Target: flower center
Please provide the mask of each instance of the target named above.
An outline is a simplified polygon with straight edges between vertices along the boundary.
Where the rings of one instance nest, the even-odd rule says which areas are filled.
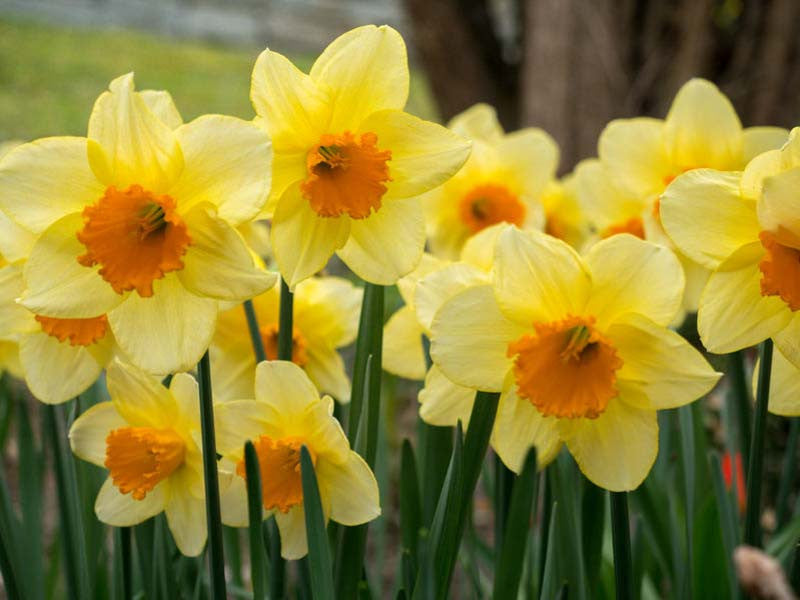
[[[105,314],[98,317],[79,319],[67,319],[47,317],[35,314],[35,319],[40,323],[43,331],[49,335],[57,338],[59,342],[69,341],[71,346],[88,346],[102,339],[106,334],[108,327],[108,322]]]
[[[758,235],[766,252],[759,265],[762,276],[760,283],[761,294],[765,296],[779,296],[789,307],[793,311],[800,309],[800,250],[779,243],[775,235],[767,231],[763,231]]]
[[[357,136],[347,131],[338,135],[326,134],[321,137],[319,144],[310,150],[307,156],[307,176],[301,185],[301,191],[315,212],[322,217],[337,217],[346,214],[355,219],[365,218],[381,207],[381,199],[387,189],[385,183],[391,180],[387,163],[393,154],[388,150],[380,150],[377,146],[377,136],[370,132]]]
[[[181,437],[171,429],[158,429],[147,427],[123,427],[110,432],[106,439],[106,459],[104,464],[109,470],[113,482],[123,494],[132,493],[133,499],[142,500],[160,482],[182,465],[185,457],[185,443]]]
[[[84,266],[100,265],[99,274],[120,294],[134,289],[143,297],[153,296],[153,280],[162,278],[166,273],[184,268],[182,258],[191,242],[186,225],[176,211],[175,201],[168,195],[157,196],[137,185],[131,185],[126,191],[120,191],[112,186],[108,187],[103,197],[94,204],[85,208],[83,212],[84,228],[76,235],[88,252],[77,259]]]
[[[601,234],[601,238],[607,238],[617,234],[628,233],[633,235],[641,239],[645,239],[644,225],[641,217],[632,217],[626,221],[614,224],[605,229]]]
[[[563,240],[566,236],[566,227],[562,219],[555,214],[547,214],[545,224],[545,233],[552,236]]]
[[[302,503],[303,499],[300,460],[300,450],[305,441],[299,437],[288,437],[277,440],[263,435],[253,442],[259,460],[262,489],[263,504],[266,510],[278,510],[285,514],[293,507]],[[241,477],[246,478],[244,458],[237,465],[237,472]],[[312,463],[316,466],[316,456],[309,446]]]
[[[507,353],[509,357],[516,356],[513,369],[519,396],[528,400],[544,415],[562,418],[596,418],[605,410],[610,400],[617,396],[616,381],[616,372],[623,364],[613,345],[594,328],[594,317],[585,318],[570,316],[561,321],[534,324],[536,335],[527,334],[509,344]]]
[[[265,353],[268,360],[278,360],[278,347],[279,327],[277,323],[269,325],[261,326],[260,330]],[[308,363],[308,357],[306,351],[306,343],[304,338],[298,329],[294,327],[292,338],[292,362],[302,367]]]
[[[524,222],[527,210],[525,206],[516,195],[512,194],[505,186],[493,184],[483,184],[474,187],[462,197],[459,207],[459,214],[464,224],[475,233],[485,228],[498,223],[504,222],[521,226]]]

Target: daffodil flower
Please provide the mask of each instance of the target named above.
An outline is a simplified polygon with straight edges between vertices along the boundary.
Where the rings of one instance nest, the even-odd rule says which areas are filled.
[[[612,120],[604,129],[598,141],[599,160],[584,161],[576,168],[578,193],[584,211],[601,238],[620,233],[627,233],[669,246],[673,245],[661,227],[660,196],[669,184],[681,174],[699,168],[710,168],[726,171],[740,170],[756,155],[769,149],[780,147],[786,140],[787,130],[775,127],[755,127],[744,129],[731,103],[714,84],[702,79],[692,79],[679,90],[664,120],[645,117]],[[709,275],[708,270],[689,257],[679,254],[687,282],[683,308],[691,313],[698,309],[699,295]]]
[[[576,175],[574,171],[560,179],[549,182],[542,193],[541,200],[545,216],[545,233],[561,239],[577,249],[582,247],[590,233],[590,226],[579,201]]]
[[[787,359],[800,367],[800,269],[800,207],[797,190],[800,183],[800,128],[795,128],[783,148],[765,152],[751,161],[742,173],[703,169],[684,174],[672,183],[662,197],[662,219],[665,229],[679,249],[689,257],[713,271],[700,297],[698,316],[698,331],[706,348],[713,353],[725,353],[748,347],[771,337]]]
[[[107,369],[107,382],[111,400],[93,406],[75,420],[68,435],[73,452],[82,459],[108,470],[109,475],[99,491],[95,504],[95,512],[99,520],[107,524],[120,527],[133,526],[165,511],[168,525],[179,550],[188,557],[201,554],[207,538],[201,449],[197,442],[200,432],[198,385],[190,375],[181,373],[173,376],[169,390],[157,378],[116,360]]]
[[[768,405],[768,411],[773,414],[789,417],[795,417],[800,416],[800,369],[790,361],[779,351],[773,352]],[[754,395],[758,385],[759,365],[757,360],[752,377],[752,387]]]
[[[443,304],[433,319],[431,355],[447,378],[471,389],[501,393],[491,444],[508,468],[519,472],[529,447],[536,445],[541,466],[549,463],[564,442],[586,476],[599,486],[616,491],[635,489],[648,474],[658,452],[657,410],[685,405],[709,391],[719,378],[702,356],[678,335],[666,327],[680,307],[684,276],[671,250],[623,234],[595,244],[583,259],[564,242],[540,233],[508,227],[499,235],[495,249],[493,283],[467,288]]]
[[[46,138],[15,148],[0,161],[0,209],[36,238],[24,267],[25,289],[20,302],[39,316],[62,319],[86,319],[106,315],[107,323],[124,353],[138,366],[155,374],[186,370],[198,360],[210,342],[220,301],[242,301],[271,287],[276,277],[258,268],[235,226],[253,219],[262,208],[268,194],[271,153],[269,137],[253,124],[230,117],[209,114],[184,125],[169,95],[164,92],[135,92],[131,73],[114,80],[96,102],[90,118],[87,138],[66,137]]]
[[[370,468],[358,454],[350,449],[346,436],[333,415],[333,400],[328,396],[321,397],[303,370],[294,363],[283,361],[266,361],[258,364],[255,377],[255,400],[235,400],[218,404],[215,408],[217,449],[223,456],[220,466],[221,478],[227,479],[222,496],[222,519],[225,524],[239,527],[248,525],[247,499],[245,484],[244,443],[249,440],[254,444],[261,470],[262,498],[266,517],[274,513],[281,536],[281,555],[287,559],[299,559],[307,553],[307,545],[300,466],[300,448],[306,445],[311,456],[318,482],[325,518],[350,526],[362,524],[378,517],[380,513],[378,484]]]
[[[400,35],[390,27],[365,26],[352,30],[333,41],[315,62],[308,75],[300,71],[285,57],[267,49],[257,59],[252,77],[251,98],[258,116],[257,120],[269,133],[274,143],[273,187],[266,213],[273,215],[271,238],[278,267],[291,288],[323,268],[334,252],[360,277],[369,282],[389,285],[412,270],[420,260],[425,242],[424,215],[419,195],[443,183],[459,169],[469,155],[470,143],[444,128],[402,112],[408,96],[409,74],[405,45]]]
[[[560,152],[554,140],[542,129],[528,128],[506,134],[498,121],[495,109],[485,104],[477,104],[452,119],[448,126],[454,132],[473,141],[472,154],[460,171],[443,185],[426,194],[424,198],[431,251],[435,256],[450,260],[456,260],[463,245],[469,237],[487,227],[500,223],[510,223],[525,228],[544,229],[545,215],[542,203],[543,193],[554,180]]]
[[[361,304],[362,290],[345,279],[337,277],[320,277],[304,280],[295,289],[293,304],[292,362],[303,368],[319,391],[333,395],[339,402],[348,402],[350,398],[350,384],[342,357],[337,350],[352,343],[357,335],[359,308]],[[214,338],[210,350],[212,374],[216,401],[246,398],[252,395],[256,363],[244,311],[240,305],[220,313]],[[277,360],[280,290],[276,287],[252,299],[267,359]]]

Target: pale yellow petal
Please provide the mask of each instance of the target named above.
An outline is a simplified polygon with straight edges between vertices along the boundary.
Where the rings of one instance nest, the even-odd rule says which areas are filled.
[[[792,314],[785,303],[778,296],[762,296],[760,289],[761,272],[757,266],[765,251],[758,241],[738,250],[712,273],[700,299],[697,327],[704,345],[710,352],[722,354],[731,352],[754,345],[775,334],[789,324]]]
[[[689,403],[710,392],[722,374],[715,372],[702,355],[677,333],[638,315],[630,315],[623,321],[614,324],[605,332],[623,362],[622,366],[616,373],[620,399],[639,408],[655,410],[675,408]]]
[[[366,25],[349,31],[336,39],[325,49],[311,68],[310,77],[320,87],[329,91],[332,108],[332,113],[328,127],[331,132],[337,133],[357,128],[362,121],[372,113],[386,109],[402,109],[407,101],[409,86],[409,73],[405,44],[399,33],[389,26]]]
[[[11,340],[17,340],[17,333],[41,331],[41,325],[36,321],[32,313],[15,301],[24,290],[24,281],[22,275],[22,264],[11,264],[0,268],[0,339]]]
[[[261,219],[271,219],[280,198],[292,184],[305,180],[308,174],[306,160],[308,149],[298,151],[276,151],[273,155],[271,174],[272,178],[268,199],[258,216]]]
[[[491,283],[491,278],[487,273],[467,263],[452,263],[422,278],[415,287],[414,302],[417,323],[426,331],[430,331],[434,317],[444,302],[463,290],[476,285],[485,285]]]
[[[495,251],[494,274],[494,286],[498,306],[507,317],[530,327],[535,323],[544,323],[565,318],[568,314],[577,315],[583,314],[591,288],[591,276],[577,253],[564,242],[537,232],[524,232],[514,227],[508,227],[499,235]]]
[[[192,240],[183,258],[184,268],[175,273],[179,280],[190,292],[199,296],[231,301],[243,301],[261,293],[274,286],[278,278],[276,274],[265,270],[256,265],[253,256],[239,233],[227,222],[219,217],[213,205],[205,203],[196,207],[184,217]]]
[[[673,102],[664,124],[664,142],[672,162],[680,169],[706,167],[724,170],[734,170],[742,167],[743,148],[741,123],[730,101],[713,83],[700,79],[692,79],[680,89]]]
[[[352,271],[364,280],[378,285],[391,285],[396,283],[398,279],[411,272],[418,264],[423,254],[425,241],[425,225],[423,211],[418,198],[398,198],[385,201],[379,210],[365,219],[352,220],[350,226],[350,236],[346,244],[336,252]]]
[[[275,259],[282,275],[292,290],[299,283],[321,270],[336,250],[343,247],[347,241],[350,231],[350,221],[347,217],[329,218],[320,217],[301,194],[299,185],[293,185],[286,190],[277,205],[272,223],[271,236]]]
[[[82,210],[84,206],[95,202],[103,195],[105,186],[99,182],[90,169],[87,159],[87,139],[74,137],[54,137],[42,139],[16,147],[0,161],[0,209],[21,226],[35,233],[40,233],[56,221],[68,214]]]
[[[780,238],[785,238],[785,242],[795,245],[800,243],[800,198],[798,192],[800,188],[800,166],[764,179],[762,194],[757,203],[758,220],[762,229],[777,233]]]
[[[169,478],[169,498],[165,507],[165,512],[169,528],[176,545],[182,554],[189,556],[198,556],[202,551],[206,543],[207,533],[205,502],[203,498],[198,498],[189,493],[189,486],[185,480],[195,476],[190,470],[183,468]]]
[[[308,346],[307,351],[309,359],[304,368],[309,377],[320,392],[330,394],[341,403],[348,403],[350,399],[351,388],[344,361],[336,349],[323,346]]]
[[[30,231],[24,228],[11,219],[4,213],[0,211],[0,265],[3,259],[11,263],[19,261],[27,258],[36,240],[36,236]]]
[[[166,192],[180,175],[184,165],[183,157],[179,143],[171,128],[152,112],[143,98],[134,91],[133,73],[116,78],[110,83],[108,92],[104,92],[96,101],[89,120],[88,137],[98,143],[89,145],[89,162],[97,178],[106,185],[113,185],[121,190],[136,183],[153,192],[160,193]]]
[[[495,145],[495,151],[504,171],[511,173],[520,178],[523,191],[529,199],[538,199],[550,181],[554,179],[559,160],[559,149],[554,139],[546,132],[537,128],[527,128],[516,131],[505,136]]]
[[[508,225],[505,223],[498,223],[498,224],[488,227],[473,235],[466,241],[461,250],[460,255],[460,260],[473,266],[487,273],[492,269],[494,260],[494,253],[497,239],[502,230]]]
[[[657,323],[666,326],[673,320],[681,305],[685,282],[683,270],[674,253],[666,247],[644,241],[631,235],[624,234],[612,236],[595,244],[585,256],[585,261],[591,272],[592,282],[592,292],[587,305],[587,313],[595,317],[599,327],[604,328],[628,312],[645,316]]]
[[[650,197],[663,191],[666,178],[674,174],[664,147],[664,121],[650,118],[614,119],[605,128],[598,139],[598,154],[615,186],[638,198]]]
[[[528,400],[520,398],[517,394],[516,387],[512,382],[501,395],[491,439],[492,447],[507,467],[516,473],[520,472],[529,449],[535,446],[537,450],[537,467],[541,469],[551,462],[557,455],[561,447],[556,418],[544,417]]]
[[[219,216],[235,226],[254,218],[264,208],[270,188],[272,153],[271,141],[265,131],[251,122],[223,115],[206,115],[176,129],[175,133],[184,155],[185,167],[169,193],[176,201],[182,214],[198,203],[208,202],[217,207]]]
[[[104,482],[95,501],[95,514],[100,521],[106,524],[118,527],[125,527],[137,525],[158,514],[164,510],[166,502],[165,493],[166,482],[160,483],[147,493],[144,499],[136,500],[129,494],[122,494],[109,477]]]
[[[608,168],[597,159],[587,159],[579,163],[575,170],[575,186],[579,205],[589,223],[601,234],[610,227],[626,223],[630,219],[639,217],[650,199],[636,196],[633,192],[619,186],[615,183]]]
[[[129,294],[125,301],[108,314],[109,322],[119,345],[132,363],[149,372],[163,374],[192,370],[209,345],[213,336],[218,306],[217,300],[196,296],[185,289],[176,276],[168,274],[165,278],[153,281],[154,293],[152,297],[144,298],[135,293]]]
[[[743,146],[744,162],[747,163],[762,153],[773,150],[779,150],[786,143],[789,133],[787,129],[779,127],[764,126],[745,128],[743,132]]]
[[[308,553],[307,538],[304,510],[302,505],[297,505],[289,510],[286,514],[279,512],[275,512],[275,519],[279,530],[281,546],[281,556],[287,560],[296,560],[304,557]]]
[[[772,336],[775,344],[785,358],[800,368],[800,313],[794,312],[788,325]]]
[[[278,154],[288,151],[300,151],[305,152],[319,141],[329,118],[328,95],[307,75],[303,73],[284,56],[266,48],[257,58],[252,74],[250,97],[255,110],[271,137]]]
[[[752,200],[759,198],[762,192],[763,183],[766,178],[781,172],[783,169],[781,162],[781,150],[772,150],[762,153],[749,162],[743,171],[740,183],[740,188],[742,196]]]
[[[679,249],[690,258],[710,269],[715,268],[736,250],[746,244],[758,239],[759,226],[756,218],[754,202],[740,194],[739,184],[741,173],[716,171],[709,169],[696,169],[679,176],[668,187],[660,199],[660,214],[663,225],[667,233]]]
[[[116,409],[113,402],[102,402],[91,407],[80,415],[71,426],[69,433],[70,446],[74,454],[84,460],[103,467],[106,459],[106,439],[111,431],[129,425]]]
[[[383,340],[382,363],[383,369],[395,375],[412,380],[421,380],[425,377],[426,365],[422,339],[424,333],[412,308],[406,305],[402,307],[391,316],[384,327]]]
[[[603,413],[597,419],[562,420],[560,427],[565,442],[583,474],[596,485],[611,491],[630,491],[636,489],[649,473],[658,453],[658,424],[655,410],[646,410],[635,408],[621,401],[612,399]]]
[[[786,358],[780,351],[776,350],[773,354],[771,372],[768,409],[770,413],[788,417],[800,416],[800,369]],[[758,361],[754,367],[752,384],[754,396],[758,385],[759,365]]]
[[[465,430],[468,426],[476,393],[474,389],[455,384],[445,376],[437,366],[433,365],[428,371],[423,389],[418,393],[418,400],[420,404],[419,413],[422,420],[431,425],[440,426],[455,426],[460,419]]]
[[[363,458],[351,450],[345,462],[337,464],[330,461],[319,461],[315,467],[321,495],[325,498],[322,503],[330,507],[329,519],[347,526],[359,525],[377,518],[381,513],[378,485],[375,476]]]
[[[144,372],[130,364],[124,363],[117,359],[107,366],[107,385],[111,399],[117,411],[131,426],[163,428],[173,426],[178,418],[177,406],[169,390],[161,384],[160,378]]]
[[[249,523],[249,517],[246,484],[244,478],[234,473],[225,473],[220,466],[220,491],[221,519],[224,524],[231,527],[247,527]]]
[[[73,213],[53,223],[36,242],[24,267],[24,275],[27,287],[22,297],[22,304],[37,314],[67,318],[90,318],[106,313],[120,304],[125,296],[116,293],[111,286],[98,273],[99,267],[85,267],[78,262],[78,257],[86,253],[86,249],[77,239],[76,234],[82,227],[83,221],[79,213]]]
[[[169,390],[175,402],[179,416],[180,422],[179,426],[200,431],[199,389],[199,385],[196,379],[190,373],[178,373],[173,376],[169,386]]]
[[[438,312],[432,324],[432,335],[431,354],[434,362],[448,378],[457,383],[477,390],[501,392],[506,375],[512,367],[512,361],[507,355],[508,344],[518,339],[528,330],[506,318],[499,309],[491,286],[486,285],[468,288],[447,301]]]
[[[371,114],[361,125],[360,132],[374,132],[377,136],[377,146],[382,150],[391,151],[392,155],[388,164],[391,180],[388,184],[387,196],[396,197],[407,197],[416,196],[434,188],[443,183],[455,174],[462,166],[469,156],[471,143],[438,124],[423,120],[398,110],[385,110]]]
[[[255,441],[262,435],[273,436],[280,433],[275,424],[279,414],[274,406],[253,400],[233,400],[216,404],[214,408],[215,416],[215,430],[217,451],[228,459],[237,462],[243,458],[244,444],[247,440]]]
[[[780,163],[782,169],[788,169],[800,166],[800,127],[794,127],[789,134],[789,138],[780,151],[781,159]]]
[[[294,363],[286,361],[263,361],[256,366],[255,386],[255,400],[271,405],[279,411],[284,410],[288,413],[302,412],[305,406],[318,400],[319,393],[303,370]]]
[[[339,347],[349,344],[355,340],[358,327],[358,315],[364,291],[348,280],[340,277],[318,277],[306,279],[298,285],[295,291],[294,308],[294,323],[301,331],[306,339],[320,345]]]
[[[504,134],[503,129],[497,117],[495,108],[485,103],[478,103],[452,118],[446,126],[459,135],[468,139],[479,140],[492,144],[499,142]]]
[[[413,307],[414,299],[414,291],[418,282],[424,277],[448,264],[448,261],[439,258],[425,251],[419,263],[415,269],[407,275],[398,280],[397,285],[398,292],[406,304]]]
[[[183,120],[169,92],[161,90],[144,90],[137,93],[153,114],[170,128],[175,129],[179,127],[183,124]]]

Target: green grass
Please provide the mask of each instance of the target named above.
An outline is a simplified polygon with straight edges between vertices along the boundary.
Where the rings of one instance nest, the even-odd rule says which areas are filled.
[[[249,101],[249,84],[252,67],[261,47],[229,47],[206,43],[181,41],[126,31],[62,28],[14,19],[0,18],[0,140],[17,139],[28,140],[49,135],[85,135],[89,115],[95,99],[115,76],[134,70],[138,89],[165,89],[170,91],[186,122],[205,113],[223,113],[250,119],[254,113]],[[414,76],[408,110],[430,119],[434,112],[426,84],[421,77]],[[291,56],[302,69],[307,70],[313,58],[308,56]]]

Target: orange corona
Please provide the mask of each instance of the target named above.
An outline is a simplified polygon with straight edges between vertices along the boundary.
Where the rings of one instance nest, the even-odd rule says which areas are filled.
[[[789,307],[793,311],[800,309],[800,250],[780,244],[774,234],[763,230],[759,235],[762,244],[766,252],[759,264],[759,268],[762,274],[760,285],[762,296],[779,296]]]
[[[504,222],[520,226],[524,223],[527,211],[525,206],[516,195],[510,192],[505,186],[493,184],[481,184],[473,188],[466,194],[462,198],[459,205],[459,213],[462,221],[471,231],[476,232],[498,223]]]
[[[36,315],[35,320],[40,323],[43,331],[49,335],[56,338],[61,342],[69,341],[71,346],[89,346],[105,337],[108,327],[108,322],[106,316],[102,315],[98,317],[82,319],[67,319],[48,317]]]
[[[617,234],[628,233],[641,239],[645,239],[645,234],[643,221],[641,217],[633,217],[624,222],[616,224],[610,226],[601,233],[601,238],[607,238]]]

